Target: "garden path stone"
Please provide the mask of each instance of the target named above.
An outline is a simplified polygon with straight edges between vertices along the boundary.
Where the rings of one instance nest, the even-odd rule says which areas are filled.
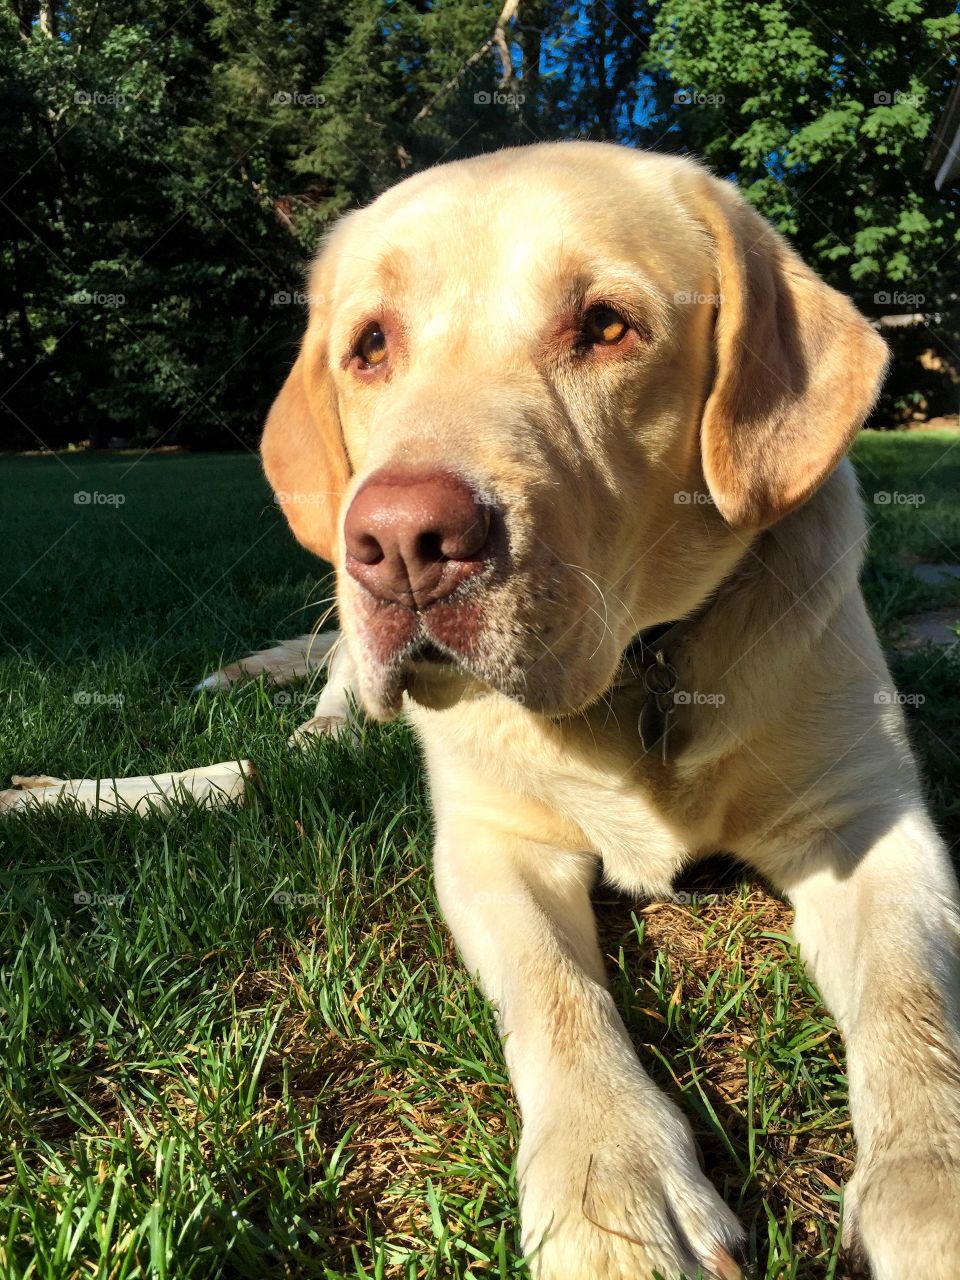
[[[952,648],[960,644],[956,629],[957,624],[960,619],[960,605],[926,612],[914,615],[904,620],[904,625],[907,629],[907,634],[893,646],[900,652],[910,652],[929,642],[947,648]]]
[[[925,584],[937,586],[942,585],[950,579],[960,580],[960,565],[944,563],[937,564],[919,563],[912,567],[913,576]]]

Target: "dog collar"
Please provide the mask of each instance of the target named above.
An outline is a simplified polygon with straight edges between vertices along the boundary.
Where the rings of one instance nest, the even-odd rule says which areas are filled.
[[[641,632],[630,642],[624,653],[624,666],[633,668],[645,691],[645,698],[638,717],[638,732],[645,755],[659,747],[662,761],[665,765],[668,757],[668,741],[675,710],[675,693],[679,677],[667,657],[671,647],[690,627],[700,615],[699,611],[695,617],[656,625]],[[627,683],[628,678],[621,677],[620,685]]]

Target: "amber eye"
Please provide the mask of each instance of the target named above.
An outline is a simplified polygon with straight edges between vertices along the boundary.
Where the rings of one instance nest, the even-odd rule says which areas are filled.
[[[583,318],[583,337],[586,342],[601,345],[614,345],[621,341],[628,331],[629,325],[626,319],[611,307],[601,304],[588,309]]]
[[[356,352],[363,364],[369,367],[375,367],[383,362],[387,354],[387,344],[385,335],[379,325],[373,323],[362,334],[357,345]]]

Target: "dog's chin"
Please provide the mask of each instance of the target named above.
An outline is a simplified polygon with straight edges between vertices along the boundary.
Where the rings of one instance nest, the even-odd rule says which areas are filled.
[[[425,708],[440,710],[468,701],[497,695],[542,716],[557,718],[578,714],[602,697],[616,677],[622,653],[609,643],[613,636],[597,637],[578,628],[561,632],[562,645],[548,638],[557,631],[541,618],[536,629],[518,619],[507,601],[497,601],[487,595],[467,594],[434,606],[424,614],[394,604],[374,605],[365,600],[351,628],[358,659],[360,699],[369,716],[386,721],[402,713],[404,695]]]
[[[464,660],[429,641],[423,641],[385,663],[374,660],[364,665],[361,675],[359,692],[366,712],[377,720],[391,720],[401,713],[405,694],[420,705],[433,710],[448,709],[467,698],[476,696],[483,683]]]
[[[377,720],[391,720],[401,713],[405,696],[425,709],[442,711],[463,703],[499,698],[539,715],[555,720],[582,713],[606,694],[616,676],[616,666],[612,671],[563,669],[537,661],[484,662],[482,654],[463,657],[426,640],[388,663],[364,663],[359,690],[366,712]]]

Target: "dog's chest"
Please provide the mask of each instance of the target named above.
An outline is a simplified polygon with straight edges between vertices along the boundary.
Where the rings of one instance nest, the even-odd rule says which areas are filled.
[[[424,743],[435,806],[439,809],[453,793],[475,808],[495,813],[497,824],[508,829],[515,817],[517,831],[568,849],[573,841],[601,856],[606,878],[628,892],[665,894],[681,864],[702,847],[710,815],[704,813],[703,790],[680,785],[653,760],[645,760],[640,738],[602,730],[586,721],[560,724],[529,713],[499,698],[491,698],[438,712],[411,711],[410,716]]]

